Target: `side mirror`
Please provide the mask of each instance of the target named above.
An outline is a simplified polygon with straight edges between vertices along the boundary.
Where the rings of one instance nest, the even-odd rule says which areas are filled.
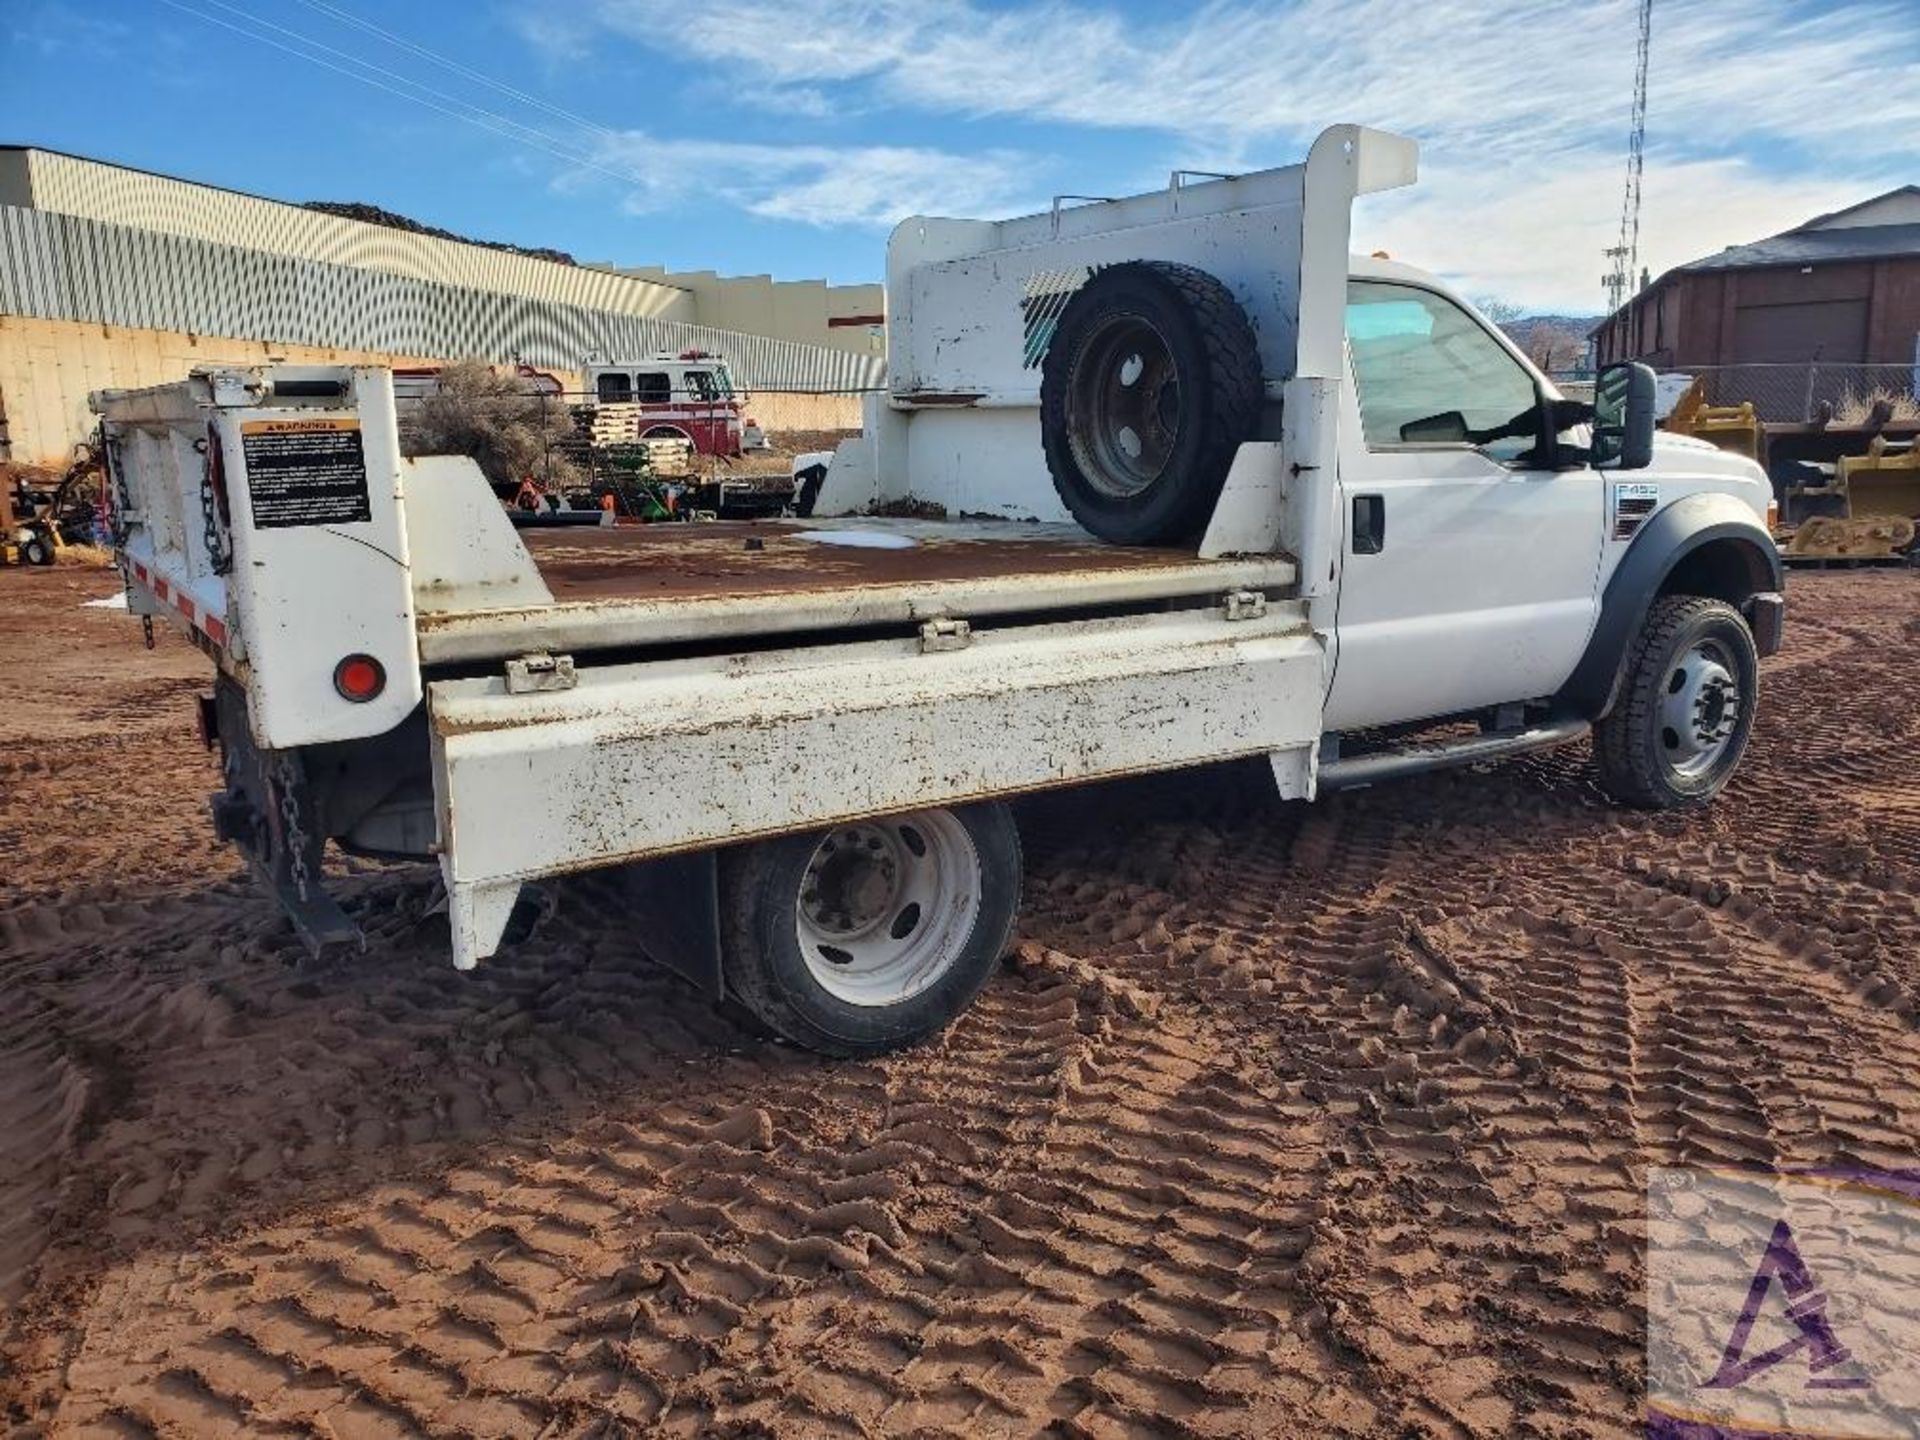
[[[1596,379],[1592,447],[1592,461],[1595,466],[1632,470],[1651,465],[1655,425],[1656,391],[1654,371],[1641,363],[1619,363],[1602,369]]]
[[[1400,439],[1406,443],[1468,443],[1472,438],[1465,417],[1456,410],[1414,420],[1401,425]]]

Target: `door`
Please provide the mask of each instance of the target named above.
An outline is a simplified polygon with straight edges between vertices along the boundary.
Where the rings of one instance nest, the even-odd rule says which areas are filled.
[[[1853,363],[1867,359],[1868,307],[1866,300],[1838,300],[1768,305],[1743,305],[1736,311],[1732,363],[1776,362],[1803,363],[1813,360]]]
[[[1327,729],[1341,730],[1463,712],[1485,706],[1552,695],[1573,670],[1594,626],[1604,515],[1604,481],[1593,469],[1556,472],[1529,465],[1533,436],[1488,436],[1535,405],[1539,392],[1535,374],[1473,315],[1443,294],[1404,283],[1356,279],[1349,285],[1348,339],[1354,381],[1345,400],[1340,457],[1344,536],[1337,610],[1336,667],[1328,701]]]

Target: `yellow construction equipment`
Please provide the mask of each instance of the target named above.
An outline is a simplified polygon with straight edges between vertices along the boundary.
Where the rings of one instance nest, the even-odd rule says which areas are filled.
[[[1866,456],[1841,457],[1836,466],[1835,488],[1846,497],[1850,515],[1859,518],[1873,516],[1896,516],[1906,518],[1920,517],[1920,445],[1913,441],[1897,442],[1880,435],[1870,442]]]
[[[66,472],[50,488],[42,472],[31,470],[13,471],[0,479],[0,564],[51,565],[74,538],[90,538],[96,502],[95,495],[103,471],[98,452],[92,445],[79,445]]]
[[[1805,521],[1794,530],[1783,549],[1783,555],[1790,560],[1836,559],[1877,560],[1896,558],[1911,551],[1916,537],[1915,521],[1907,517],[1847,518],[1832,516],[1814,516]]]
[[[1835,464],[1835,478],[1829,486],[1802,490],[1802,495],[1838,498],[1841,515],[1812,517],[1797,528],[1783,550],[1788,558],[1891,558],[1912,552],[1916,537],[1916,517],[1920,517],[1920,445],[1913,441],[1897,442],[1878,435],[1870,443],[1866,455],[1841,457]]]
[[[1760,421],[1751,401],[1744,401],[1734,406],[1712,406],[1705,403],[1704,377],[1696,377],[1665,420],[1665,428],[1671,433],[1691,435],[1708,441],[1718,447],[1761,462],[1763,434]]]

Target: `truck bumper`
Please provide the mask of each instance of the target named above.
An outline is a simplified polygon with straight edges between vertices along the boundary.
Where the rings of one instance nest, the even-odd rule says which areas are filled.
[[[1780,592],[1761,592],[1750,597],[1743,608],[1759,655],[1765,657],[1775,654],[1780,648],[1783,641],[1785,598]]]

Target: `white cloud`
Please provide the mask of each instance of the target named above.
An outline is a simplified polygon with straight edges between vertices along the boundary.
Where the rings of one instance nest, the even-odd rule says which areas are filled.
[[[1616,239],[1621,198],[1622,170],[1609,156],[1587,153],[1553,169],[1514,165],[1462,170],[1435,164],[1412,189],[1364,198],[1355,209],[1354,249],[1383,250],[1441,275],[1472,292],[1508,299],[1534,312],[1592,314],[1600,309],[1607,261],[1600,251]],[[1846,181],[1771,176],[1736,160],[1679,161],[1647,170],[1639,247],[1640,262],[1656,276],[1670,267],[1773,233],[1862,197],[1862,187]]]
[[[970,0],[714,0],[678,11],[642,0],[601,0],[588,14],[624,37],[752,79],[768,103],[803,87],[836,108],[859,104],[936,114],[1163,133],[1172,164],[1237,167],[1292,162],[1323,124],[1353,120],[1419,136],[1427,178],[1416,193],[1378,206],[1391,248],[1455,273],[1472,286],[1534,304],[1593,309],[1617,226],[1631,95],[1634,11],[1631,2],[1404,0],[1220,0],[1142,21],[1098,0],[1060,0],[1008,11]],[[1838,0],[1813,13],[1801,0],[1665,0],[1655,9],[1642,256],[1657,270],[1785,227],[1822,208],[1861,198],[1920,169],[1920,35],[1909,0]],[[1059,188],[1113,189],[1118,176],[1059,176]],[[834,195],[822,188],[805,201],[810,213]],[[896,173],[882,162],[868,171],[879,182]]]
[[[1023,116],[1093,126],[1249,137],[1310,131],[1346,119],[1522,150],[1576,134],[1624,138],[1633,60],[1632,8],[1626,0],[1576,5],[1550,0],[1494,5],[1478,0],[1296,0],[1290,4],[1216,0],[1173,18],[1142,22],[1106,5],[1057,1],[1016,10],[989,9],[973,0],[886,3],[882,0],[721,0],[676,11],[644,0],[600,0],[593,14],[616,31],[665,51],[711,61],[770,85],[868,82],[897,104],[946,113]],[[1655,11],[1655,130],[1738,140],[1781,133],[1844,152],[1859,136],[1895,137],[1920,120],[1920,87],[1909,84],[1920,50],[1908,0],[1841,0],[1811,18],[1791,0],[1749,0],[1738,8],[1703,0],[1670,0]],[[1872,105],[1861,105],[1862,88],[1876,72]]]
[[[16,45],[49,56],[116,54],[133,33],[127,24],[92,13],[84,6],[77,7],[58,0],[41,0],[37,3],[27,3],[8,15],[6,36]]]
[[[632,184],[624,206],[636,214],[668,209],[702,195],[717,195],[755,216],[820,225],[886,226],[913,213],[1002,213],[1033,203],[1022,191],[1031,163],[1017,152],[993,151],[963,156],[922,147],[781,145],[665,138],[630,130],[596,143],[594,164]]]
[[[516,7],[505,14],[506,23],[523,37],[551,66],[580,62],[591,54],[591,44],[597,29],[589,20],[548,10]]]

